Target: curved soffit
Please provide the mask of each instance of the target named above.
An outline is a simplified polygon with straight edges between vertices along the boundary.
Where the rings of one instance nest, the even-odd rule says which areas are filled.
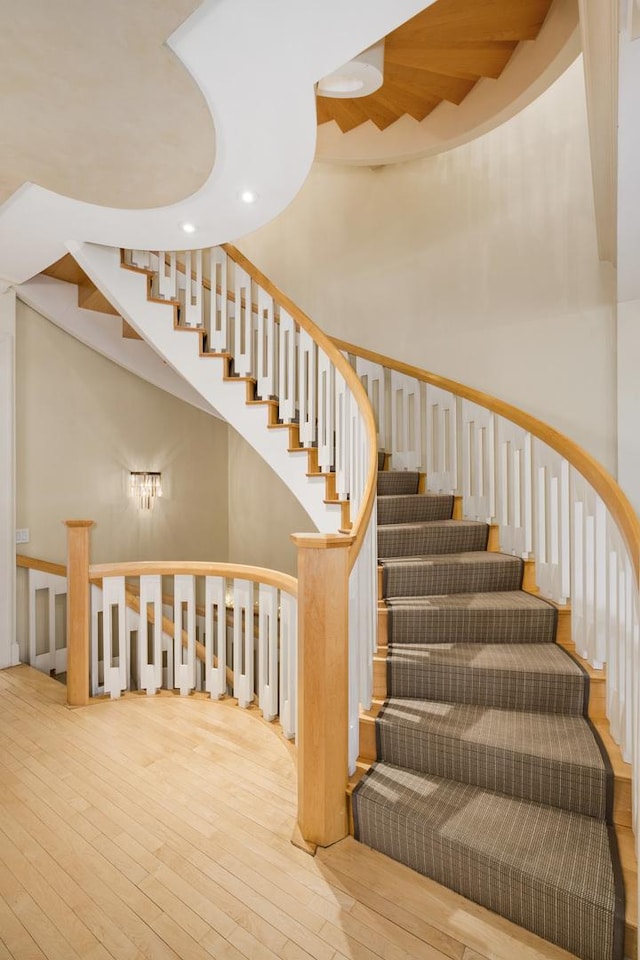
[[[360,165],[378,165],[408,160],[439,153],[474,139],[509,119],[535,99],[563,73],[580,52],[578,0],[554,0],[536,40],[521,42],[498,79],[481,79],[459,105],[442,101],[424,120],[419,122],[406,115],[381,131],[370,121],[343,134],[335,121],[321,124],[318,130],[316,160]]]
[[[205,182],[213,164],[215,140],[211,115],[200,89],[164,41],[199,6],[200,0],[112,0],[107,3],[67,0],[62,5],[46,0],[8,0],[3,6],[3,28],[0,34],[0,144],[0,204],[27,181],[72,198],[102,205],[143,208],[172,203],[195,192]]]
[[[299,191],[313,163],[316,139],[315,82],[429,5],[423,0],[304,0],[206,0],[167,42],[201,89],[214,121],[216,134],[215,165],[202,187],[182,201],[146,210],[98,206],[71,199],[32,183],[22,186],[0,208],[0,279],[5,285],[22,282],[57,260],[76,242],[89,242],[143,249],[182,249],[186,246],[181,224],[188,220],[198,226],[188,245],[207,247],[248,234],[278,215]],[[131,166],[146,171],[155,163],[151,144],[142,155],[129,157]],[[257,202],[249,206],[240,202],[240,192],[249,187],[258,194]]]

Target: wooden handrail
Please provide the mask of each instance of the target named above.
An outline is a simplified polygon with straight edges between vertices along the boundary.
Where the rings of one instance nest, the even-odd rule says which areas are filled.
[[[21,568],[30,569],[62,577],[67,577],[67,569],[65,565],[55,563],[22,555],[16,555],[16,566]]]
[[[292,576],[266,568],[236,564],[180,561],[175,562],[157,561],[133,562],[96,564],[90,566],[89,573],[91,579],[118,576],[129,577],[151,575],[169,576],[173,575],[216,576],[248,580],[273,586],[297,598],[297,580]]]
[[[367,480],[359,512],[353,523],[350,535],[353,539],[350,552],[349,565],[351,569],[356,560],[369,523],[376,493],[377,479],[377,433],[374,414],[365,391],[357,375],[334,341],[317,326],[298,306],[277,287],[238,250],[232,244],[223,244],[222,247],[229,257],[251,276],[253,280],[273,298],[306,331],[328,356],[335,367],[340,372],[357,402],[366,427],[370,450]]]
[[[640,521],[628,499],[617,482],[599,462],[576,443],[556,429],[514,406],[490,395],[455,381],[333,337],[333,342],[336,348],[460,396],[496,413],[502,417],[516,424],[541,440],[567,460],[594,488],[615,520],[621,532],[634,568],[636,580],[640,584]]]

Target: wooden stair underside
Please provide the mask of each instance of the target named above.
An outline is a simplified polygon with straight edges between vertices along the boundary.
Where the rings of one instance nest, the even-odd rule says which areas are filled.
[[[459,105],[482,77],[498,79],[520,41],[536,40],[551,5],[551,0],[439,0],[391,33],[385,38],[384,83],[378,91],[366,97],[340,99],[318,96],[317,101],[318,125],[334,120],[345,133],[370,120],[382,131],[405,114],[420,122],[443,101]]]

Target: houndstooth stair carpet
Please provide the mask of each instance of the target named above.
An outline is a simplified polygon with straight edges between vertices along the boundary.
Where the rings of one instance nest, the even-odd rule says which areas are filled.
[[[521,590],[524,563],[518,558],[487,552],[487,524],[452,520],[453,497],[418,493],[419,475],[407,472],[380,472],[378,482],[378,551],[383,570],[383,592],[388,610],[387,700],[376,721],[377,760],[356,787],[352,799],[356,838],[586,960],[623,960],[624,902],[618,853],[612,823],[613,775],[604,749],[586,716],[589,677],[555,641],[557,613],[552,605]]]

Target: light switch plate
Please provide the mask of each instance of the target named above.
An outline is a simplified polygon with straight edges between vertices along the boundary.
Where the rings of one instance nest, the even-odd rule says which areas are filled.
[[[29,542],[30,537],[28,528],[16,529],[16,544],[24,544]]]

